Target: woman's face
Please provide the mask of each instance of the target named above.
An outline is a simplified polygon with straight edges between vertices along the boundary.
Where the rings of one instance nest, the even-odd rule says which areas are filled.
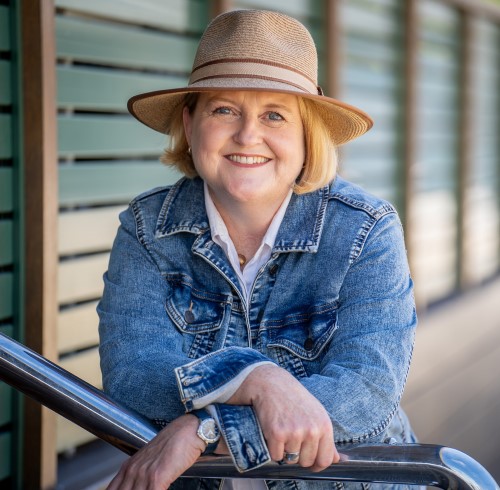
[[[184,108],[184,125],[188,142],[191,147],[193,160],[198,173],[208,185],[213,199],[216,204],[230,210],[232,205],[239,203],[279,206],[295,182],[303,167],[305,156],[304,132],[297,99],[294,95],[264,92],[236,91],[201,93],[193,114]]]

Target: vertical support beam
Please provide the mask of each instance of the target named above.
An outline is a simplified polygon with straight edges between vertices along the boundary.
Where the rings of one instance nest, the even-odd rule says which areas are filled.
[[[231,10],[234,6],[234,4],[232,0],[212,0],[211,5],[211,19],[215,18],[218,15],[227,11]]]
[[[402,214],[405,226],[405,236],[409,262],[411,267],[414,260],[413,246],[414,238],[413,232],[415,192],[415,176],[417,160],[417,107],[418,53],[418,35],[419,25],[417,0],[406,0],[404,18],[405,31],[404,48],[405,52],[404,83],[405,87],[404,106],[404,135],[403,158],[404,166],[402,170],[403,195],[402,202]]]
[[[23,144],[25,187],[24,191],[25,207],[25,333],[24,337],[27,345],[51,360],[57,359],[56,324],[58,308],[57,303],[57,219],[58,207],[56,109],[55,50],[54,5],[52,0],[29,0],[21,3],[22,59],[22,94],[25,113],[23,120]],[[56,482],[56,414],[36,403],[26,398],[24,420],[24,476],[23,488],[49,489],[54,487]]]
[[[342,36],[340,16],[341,0],[327,0],[325,3],[325,36],[326,44],[325,48],[326,54],[326,81],[325,94],[331,97],[340,98],[341,86],[340,74],[342,45]]]
[[[473,158],[472,151],[474,120],[474,74],[473,70],[474,56],[473,49],[474,25],[472,13],[461,9],[461,30],[460,34],[461,42],[461,54],[460,67],[461,65],[459,112],[460,124],[459,122],[458,175],[457,189],[458,211],[457,222],[458,236],[457,245],[458,249],[457,258],[457,280],[459,289],[464,290],[468,288],[472,282],[470,275],[469,259],[472,252],[466,245],[467,229],[469,220],[467,212],[470,207],[470,196]]]

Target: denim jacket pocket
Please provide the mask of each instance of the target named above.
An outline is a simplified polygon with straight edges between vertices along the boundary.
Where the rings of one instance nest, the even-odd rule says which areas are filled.
[[[171,295],[166,299],[165,308],[168,316],[175,326],[184,336],[184,350],[189,357],[194,359],[205,355],[214,350],[218,332],[228,322],[230,314],[231,300],[222,295],[199,290],[184,281],[171,281],[172,290]]]
[[[337,327],[337,303],[333,303],[314,308],[304,313],[287,316],[281,322],[271,322],[267,325],[268,337],[267,347],[272,355],[281,366],[287,369],[297,377],[307,376],[314,372],[318,372],[319,364],[323,357]]]

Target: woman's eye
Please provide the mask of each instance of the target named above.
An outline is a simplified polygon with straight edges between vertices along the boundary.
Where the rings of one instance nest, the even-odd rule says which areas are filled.
[[[214,114],[223,115],[232,115],[233,113],[233,111],[228,107],[217,107],[213,112]]]
[[[273,122],[280,122],[284,121],[284,119],[282,115],[276,112],[269,112],[267,115],[268,119]]]

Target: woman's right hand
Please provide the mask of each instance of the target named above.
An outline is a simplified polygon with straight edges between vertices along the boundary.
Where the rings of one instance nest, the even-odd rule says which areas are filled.
[[[193,465],[205,449],[205,443],[197,436],[198,418],[190,414],[186,414],[176,419],[170,423],[154,438],[126,461],[108,487],[108,490],[132,490],[136,489],[151,490],[165,490],[189,468]]]
[[[272,459],[276,461],[282,460],[284,453],[300,452],[299,464],[304,467],[309,467],[314,471],[320,471],[334,463],[338,462],[340,458],[334,444],[333,429],[330,417],[321,403],[303,387],[301,383],[285,370],[277,366],[266,364],[254,369],[227,403],[238,405],[252,405],[256,412]]]

